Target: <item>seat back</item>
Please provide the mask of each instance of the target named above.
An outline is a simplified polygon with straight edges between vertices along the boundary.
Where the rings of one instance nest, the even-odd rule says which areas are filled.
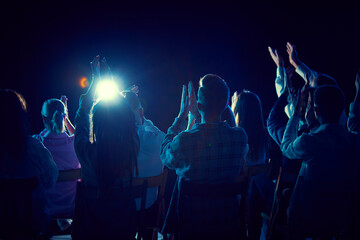
[[[75,180],[81,179],[81,168],[78,169],[62,170],[59,171],[59,175],[57,181],[58,182],[73,181],[77,181]]]
[[[157,201],[153,204],[157,204],[157,215],[155,223],[150,225],[146,225],[145,220],[141,218],[143,218],[143,212],[145,208],[146,197],[142,198],[141,205],[140,212],[140,227],[138,235],[139,240],[142,234],[141,231],[147,228],[153,229],[153,239],[157,239],[157,234],[160,230],[162,224],[165,217],[166,210],[165,203],[165,191],[168,173],[168,169],[164,168],[163,172],[156,176],[147,177],[139,178],[133,178],[133,187],[140,186],[146,184],[147,188],[151,188],[158,187],[158,194]]]
[[[38,187],[39,183],[37,177],[30,177],[32,178],[18,179],[13,179],[1,178],[0,181],[0,237],[2,238],[26,236],[27,237],[35,236],[40,234],[41,229],[34,229],[34,226],[32,225],[33,217],[33,199],[32,194],[34,190]]]
[[[106,234],[116,234],[113,236],[123,236],[123,234],[131,234],[132,229],[135,229],[136,219],[135,199],[141,198],[141,206],[145,207],[147,183],[147,181],[139,185],[127,187],[122,189],[114,189],[108,196],[104,196],[99,192],[99,188],[95,187],[86,186],[81,182],[77,182],[77,188],[72,237],[74,239],[84,239],[97,237],[102,238],[106,238]],[[95,234],[101,234],[99,236]]]

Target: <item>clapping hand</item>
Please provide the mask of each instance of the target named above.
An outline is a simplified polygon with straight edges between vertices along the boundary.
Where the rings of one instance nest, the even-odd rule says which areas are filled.
[[[284,61],[282,57],[282,56],[279,55],[276,49],[274,50],[269,46],[268,48],[270,55],[272,58],[277,67],[283,67],[284,65]]]
[[[357,72],[355,82],[356,92],[359,92],[360,90],[360,67]]]
[[[286,45],[288,56],[289,54],[289,60],[290,64],[294,66],[296,68],[300,65],[300,61],[297,56],[296,46],[292,44],[289,42],[288,41]]]
[[[188,92],[187,87],[186,85],[183,85],[182,90],[182,95],[181,100],[180,111],[178,117],[180,119],[185,120],[189,112],[190,108],[190,103],[189,96]]]
[[[94,83],[96,85],[97,82],[100,78],[100,57],[101,56],[97,55],[90,64],[92,72],[92,79],[87,92],[86,95],[90,94],[94,99],[95,95],[96,87],[94,87]]]

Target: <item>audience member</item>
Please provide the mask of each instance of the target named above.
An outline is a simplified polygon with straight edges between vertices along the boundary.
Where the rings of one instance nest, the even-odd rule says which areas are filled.
[[[54,186],[58,176],[58,170],[50,153],[39,140],[31,137],[29,129],[29,124],[26,111],[26,104],[25,99],[15,91],[0,89],[0,107],[3,112],[0,122],[4,127],[0,134],[0,178],[20,179],[33,177],[37,177],[40,183],[38,187],[33,193],[33,219],[31,219],[32,227],[44,231],[50,222],[50,217],[47,204],[46,194],[44,189],[49,189]]]
[[[144,114],[144,110],[137,95],[133,91],[128,91],[123,93],[133,112],[134,112],[136,124],[140,141],[140,147],[137,159],[138,165],[138,177],[147,177],[156,176],[162,173],[164,167],[161,161],[160,156],[160,150],[162,141],[164,140],[165,134],[154,125],[153,122],[145,118]],[[145,216],[147,222],[152,223],[156,222],[157,210],[158,210],[155,205],[153,205],[157,198],[157,188],[147,188],[146,202],[145,206],[146,210]],[[152,238],[152,231],[146,231],[144,234],[143,239],[147,240]],[[137,200],[137,210],[141,209],[140,208],[140,202],[141,201]]]
[[[315,117],[319,121],[320,125],[317,130],[297,136],[298,126],[300,117],[305,108],[300,101],[297,102],[294,114],[289,120],[285,130],[283,139],[281,144],[281,148],[284,155],[291,159],[303,159],[297,183],[291,198],[288,217],[290,236],[303,237],[305,233],[317,234],[326,237],[330,237],[334,234],[338,234],[344,228],[348,215],[349,200],[351,195],[354,190],[354,184],[359,171],[359,156],[357,156],[355,142],[355,136],[349,132],[339,123],[341,114],[344,110],[344,96],[340,88],[336,86],[325,85],[316,89],[314,93],[314,105]]]
[[[268,158],[268,150],[269,142],[268,135],[264,123],[262,106],[260,98],[255,93],[245,90],[244,90],[238,95],[236,91],[232,98],[232,104],[231,108],[235,116],[235,121],[237,126],[243,128],[246,132],[248,136],[248,140],[249,150],[245,160],[245,166],[264,165]]]
[[[40,140],[50,152],[59,170],[67,170],[80,168],[80,164],[76,156],[74,148],[74,128],[68,118],[66,105],[61,101],[57,99],[49,99],[44,102],[41,113],[45,128],[46,129],[39,134],[34,136]],[[50,213],[51,215],[66,218],[73,216],[74,212],[76,188],[76,181],[69,181],[63,182],[56,183],[54,187],[46,192],[49,199]],[[66,127],[71,135],[68,135],[65,131]],[[66,97],[63,98],[66,104]]]
[[[221,115],[227,105],[229,98],[229,88],[223,79],[213,74],[209,74],[200,79],[198,94],[198,101],[196,106],[189,104],[194,102],[195,95],[193,89],[188,93],[186,86],[183,88],[180,112],[173,124],[169,129],[162,146],[161,157],[164,164],[172,169],[176,169],[177,173],[181,179],[191,180],[197,183],[220,183],[234,181],[241,171],[242,160],[248,151],[247,136],[243,128],[232,128],[226,123],[221,121]],[[239,208],[237,198],[230,198],[216,199],[192,198],[181,203],[182,214],[180,234],[181,239],[237,239],[239,232]],[[186,120],[188,113],[198,107],[201,117],[201,123],[195,124],[191,130],[184,131],[187,125]]]
[[[139,138],[136,131],[135,118],[134,114],[123,97],[119,94],[117,98],[111,101],[99,100],[94,105],[95,88],[100,76],[100,67],[99,56],[96,56],[92,64],[94,78],[86,94],[81,95],[79,107],[75,120],[75,149],[82,168],[82,185],[85,189],[76,205],[73,231],[72,235],[73,239],[133,239],[136,231],[136,208],[134,199],[122,189],[130,188],[135,170],[137,175],[137,157],[139,149]]]

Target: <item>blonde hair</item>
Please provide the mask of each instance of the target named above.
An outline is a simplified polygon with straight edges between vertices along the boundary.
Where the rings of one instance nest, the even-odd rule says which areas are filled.
[[[43,117],[45,127],[51,132],[57,134],[59,134],[65,131],[65,127],[64,118],[66,116],[67,112],[66,108],[64,104],[64,103],[57,99],[49,99],[44,102],[41,113]]]

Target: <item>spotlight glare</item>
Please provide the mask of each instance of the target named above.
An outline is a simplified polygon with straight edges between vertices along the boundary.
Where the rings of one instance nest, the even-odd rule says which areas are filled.
[[[98,83],[96,90],[98,98],[106,100],[110,100],[117,96],[119,93],[118,89],[115,83],[115,82],[108,80],[103,80]]]

